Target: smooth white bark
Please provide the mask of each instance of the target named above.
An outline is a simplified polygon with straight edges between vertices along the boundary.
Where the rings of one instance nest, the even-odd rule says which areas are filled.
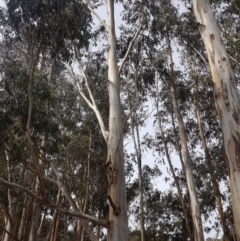
[[[109,222],[110,226],[108,230],[108,241],[117,241],[128,240],[128,224],[127,209],[126,192],[125,177],[124,166],[123,147],[122,124],[122,118],[120,100],[120,79],[118,71],[116,53],[116,39],[115,30],[114,7],[114,0],[107,0],[108,5],[109,31],[109,46],[108,59],[109,103],[110,112],[109,115],[109,133],[107,145],[108,145],[108,154],[106,164],[106,169],[108,177],[109,187],[109,201],[110,205],[109,214]]]
[[[214,86],[214,94],[216,107],[221,125],[224,143],[224,148],[229,168],[230,189],[231,189],[232,202],[235,230],[238,241],[240,241],[240,163],[240,101],[233,73],[230,64],[228,55],[224,46],[223,46],[217,24],[210,6],[209,0],[193,0],[194,8],[194,12],[207,53]]]

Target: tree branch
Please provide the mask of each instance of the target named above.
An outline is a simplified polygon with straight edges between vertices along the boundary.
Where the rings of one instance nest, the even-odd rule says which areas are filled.
[[[137,30],[129,45],[126,53],[120,66],[118,70],[119,76],[125,63],[132,48],[135,42],[135,41],[139,35],[141,31],[143,25],[144,17],[144,7],[145,7],[144,3],[142,3],[140,17],[140,22]]]
[[[91,101],[89,100],[83,92],[83,90],[78,81],[77,82],[77,78],[73,72],[73,71],[70,65],[64,62],[62,63],[65,65],[73,79],[78,87],[79,93],[89,106],[94,112],[96,116],[100,126],[102,134],[106,142],[108,137],[108,133],[106,130],[101,114],[97,106],[90,88],[88,78],[85,73],[81,66],[81,64],[77,56],[76,55],[76,50],[75,52],[75,59],[77,62],[79,66],[79,68],[82,74],[86,84],[85,85],[89,94]]]
[[[43,199],[33,192],[26,188],[18,184],[4,180],[5,179],[0,178],[0,182],[1,182],[8,186],[12,187],[17,188],[27,193],[31,196],[35,198],[37,200],[41,202],[43,202]]]
[[[86,5],[87,7],[91,12],[99,21],[105,28],[108,32],[109,28],[109,27],[105,22],[97,13],[89,4],[86,0],[83,0],[83,1]]]
[[[4,180],[5,179],[0,178],[0,182],[8,186],[19,189],[25,192],[39,202],[40,202],[49,207],[55,208],[64,214],[65,214],[83,219],[90,221],[107,228],[108,226],[108,221],[103,219],[99,219],[87,214],[82,213],[77,210],[76,211],[73,207],[74,210],[67,210],[63,208],[63,207],[59,205],[54,203],[48,202],[44,200],[36,194],[28,189],[18,184]],[[65,195],[64,196],[67,198]],[[71,203],[70,204],[71,206]]]
[[[90,215],[79,212],[74,211],[65,209],[57,204],[50,203],[46,206],[50,207],[55,208],[63,214],[76,217],[90,221],[98,225],[100,225],[106,228],[108,228],[108,220],[100,219],[94,217]]]
[[[210,70],[209,64],[206,58],[193,46],[190,46],[194,49],[195,53],[197,53],[198,54],[205,64],[208,70]]]
[[[97,237],[96,236],[89,227],[85,220],[81,220],[84,219],[89,220],[90,216],[93,222],[93,220],[99,220],[94,218],[93,217],[86,214],[80,213],[77,206],[75,202],[66,189],[62,183],[60,179],[59,173],[58,172],[52,162],[51,163],[51,167],[53,170],[57,178],[57,181],[56,181],[59,188],[66,198],[73,209],[74,212],[78,212],[77,213],[82,215],[80,221],[83,227],[88,234],[91,240],[92,241],[98,241]]]
[[[72,77],[78,88],[79,92],[79,93],[89,106],[92,109],[94,109],[94,107],[92,103],[90,101],[85,95],[82,90],[82,88],[79,83],[78,79],[73,72],[72,67],[68,64],[66,62],[62,62],[65,66]]]
[[[87,75],[86,75],[81,66],[79,59],[76,56],[76,61],[77,61],[81,72],[82,72],[83,75],[85,80],[86,86],[87,89],[92,102],[93,106],[92,108],[95,113],[99,123],[103,136],[106,142],[108,137],[108,132],[106,130],[101,114],[97,106],[91,90],[89,86],[89,83]]]
[[[230,55],[228,53],[229,58],[231,59],[240,66],[240,63]]]

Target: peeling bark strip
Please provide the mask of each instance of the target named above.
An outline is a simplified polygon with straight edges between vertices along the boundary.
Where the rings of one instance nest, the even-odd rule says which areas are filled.
[[[240,241],[240,166],[240,161],[239,163],[240,153],[239,149],[240,145],[240,101],[229,60],[228,55],[225,48],[222,44],[218,28],[210,5],[209,0],[193,0],[194,8],[194,12],[197,22],[206,26],[205,28],[200,30],[203,41],[207,51],[214,87],[215,103],[222,129],[224,144],[224,148],[229,168],[230,189],[231,189],[233,213],[236,236],[237,240]]]

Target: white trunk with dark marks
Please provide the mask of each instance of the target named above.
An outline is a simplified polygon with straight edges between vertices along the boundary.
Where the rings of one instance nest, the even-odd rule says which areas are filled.
[[[238,241],[240,241],[240,163],[240,101],[236,86],[235,80],[233,75],[228,56],[225,48],[222,44],[220,34],[210,5],[209,0],[193,0],[194,6],[194,13],[198,22],[199,28],[208,56],[214,87],[215,103],[221,125],[224,143],[224,148],[229,168],[230,189],[231,189],[232,202],[234,221],[236,229],[236,236]]]
[[[108,64],[109,98],[110,111],[109,122],[109,134],[107,139],[108,151],[108,155],[106,165],[106,169],[108,177],[109,187],[109,204],[110,202],[109,217],[108,241],[119,241],[128,240],[128,222],[127,211],[126,190],[125,179],[124,164],[123,147],[122,124],[122,118],[120,102],[120,79],[117,66],[116,49],[115,20],[114,22],[114,0],[108,0],[109,31],[109,41]]]

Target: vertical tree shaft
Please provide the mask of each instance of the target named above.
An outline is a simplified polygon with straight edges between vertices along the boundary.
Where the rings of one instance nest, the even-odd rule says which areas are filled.
[[[233,73],[230,64],[227,52],[225,48],[222,44],[220,34],[210,5],[209,0],[193,0],[194,8],[194,13],[199,26],[199,28],[207,53],[214,86],[214,91],[215,103],[221,125],[222,133],[223,134],[224,148],[229,168],[229,173],[230,185],[232,200],[232,204],[236,236],[238,241],[240,241],[240,163],[240,102]]]
[[[158,102],[157,105],[157,116],[160,132],[163,143],[166,156],[170,169],[171,172],[173,176],[174,181],[176,185],[179,198],[182,206],[185,222],[188,235],[190,239],[190,241],[194,241],[190,226],[189,222],[187,209],[185,205],[181,190],[179,182],[175,174],[174,170],[169,153],[165,137],[162,126],[162,123],[158,107]]]
[[[219,187],[216,179],[214,175],[213,167],[211,161],[207,145],[204,135],[202,123],[201,118],[201,113],[199,103],[198,84],[197,79],[195,82],[195,100],[196,114],[199,132],[200,137],[203,147],[206,163],[208,168],[212,184],[216,202],[220,218],[220,221],[223,229],[224,237],[225,241],[230,241],[229,233],[226,224],[224,216],[223,208],[221,198]]]
[[[128,221],[127,212],[126,189],[125,180],[124,163],[123,148],[122,125],[122,119],[120,101],[120,79],[117,66],[116,49],[115,21],[114,18],[114,0],[108,0],[109,33],[109,41],[108,64],[109,98],[110,113],[109,120],[109,133],[107,142],[108,148],[108,154],[106,164],[106,169],[108,177],[109,189],[109,201],[110,205],[109,214],[109,218],[108,241],[119,241],[128,240]]]
[[[168,36],[167,38],[169,50],[170,64],[170,85],[172,101],[175,114],[177,119],[179,129],[180,141],[181,139],[182,153],[183,157],[186,176],[187,184],[189,192],[191,203],[191,208],[194,227],[194,236],[196,241],[204,241],[203,231],[202,226],[201,216],[198,199],[197,198],[197,194],[193,176],[192,163],[189,152],[187,144],[187,137],[185,128],[182,116],[178,107],[176,96],[176,91],[174,77],[173,63],[171,47],[170,40]]]

